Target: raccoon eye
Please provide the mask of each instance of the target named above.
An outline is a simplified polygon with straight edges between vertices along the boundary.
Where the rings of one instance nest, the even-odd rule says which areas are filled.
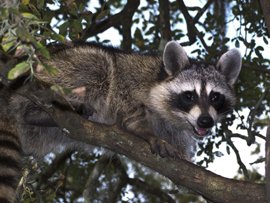
[[[184,92],[179,93],[181,94],[173,93],[172,93],[169,99],[169,102],[173,108],[179,109],[183,111],[187,112],[191,109],[194,104],[194,103],[198,101],[198,96],[195,91],[186,91]]]
[[[212,104],[213,103],[217,102],[220,98],[221,95],[219,94],[221,93],[215,92],[211,94],[213,95],[210,96],[210,100]]]
[[[183,94],[184,99],[189,102],[194,102],[195,100],[195,96],[193,92],[191,91],[185,91]]]
[[[217,110],[221,108],[223,105],[225,101],[225,99],[224,95],[221,94],[217,92],[211,92],[209,98],[209,100],[210,104],[214,106]]]

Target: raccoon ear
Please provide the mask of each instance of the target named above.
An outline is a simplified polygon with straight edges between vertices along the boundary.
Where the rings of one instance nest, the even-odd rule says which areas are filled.
[[[217,64],[217,69],[226,77],[228,84],[232,86],[236,81],[240,72],[242,63],[242,59],[241,54],[238,49],[231,49],[222,55]]]
[[[175,41],[171,41],[166,44],[163,55],[163,62],[165,67],[165,71],[171,76],[175,75],[178,72],[187,65],[189,64],[189,60],[187,55],[185,51],[180,44]]]

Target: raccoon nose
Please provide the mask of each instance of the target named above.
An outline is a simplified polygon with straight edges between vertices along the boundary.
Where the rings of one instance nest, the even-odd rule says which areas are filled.
[[[211,116],[207,115],[203,115],[199,116],[199,117],[197,121],[197,125],[201,128],[209,128],[213,127],[214,123],[214,121]]]

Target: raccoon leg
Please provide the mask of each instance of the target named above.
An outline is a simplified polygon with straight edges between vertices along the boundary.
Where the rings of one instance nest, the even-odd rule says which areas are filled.
[[[144,111],[137,111],[127,118],[122,119],[122,126],[129,132],[143,139],[150,145],[150,149],[153,154],[158,154],[162,157],[183,158],[177,149],[173,146],[164,140],[154,134],[150,127]]]
[[[52,119],[50,115],[42,109],[40,107],[36,106],[29,105],[29,107],[24,114],[24,122],[25,122],[29,125],[31,125],[43,127],[56,127],[58,126],[56,122]],[[76,112],[77,112],[83,117],[86,119],[88,119],[93,113],[93,109],[89,107],[89,108],[83,104],[77,107],[74,107]]]
[[[12,129],[12,125],[8,122],[1,118],[0,123],[0,202],[5,203],[12,203],[15,201],[16,193],[16,189],[18,185],[21,174],[22,164],[22,154],[21,145],[18,137],[16,132]]]
[[[31,125],[43,127],[57,127],[57,123],[52,119],[48,113],[38,107],[34,107],[32,108],[27,110],[24,114],[24,122],[25,122],[29,125]]]
[[[50,116],[46,111],[36,104],[37,102],[43,104],[41,105],[48,106],[53,105],[60,109],[65,110],[74,111],[78,113],[83,117],[87,119],[88,118],[94,114],[95,110],[95,109],[89,105],[86,105],[82,103],[77,103],[70,101],[65,100],[64,98],[54,92],[50,90],[43,90],[35,93],[34,97],[31,99],[36,99],[29,101],[24,114],[24,120],[27,124],[32,125],[44,127],[57,127],[56,123]]]

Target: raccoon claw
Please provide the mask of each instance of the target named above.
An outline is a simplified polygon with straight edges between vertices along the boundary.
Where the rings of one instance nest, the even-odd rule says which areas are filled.
[[[166,157],[179,158],[181,159],[181,157],[177,149],[165,141],[161,139],[157,138],[153,138],[149,140],[150,148],[150,149],[153,154],[157,154],[161,156],[162,158]]]

